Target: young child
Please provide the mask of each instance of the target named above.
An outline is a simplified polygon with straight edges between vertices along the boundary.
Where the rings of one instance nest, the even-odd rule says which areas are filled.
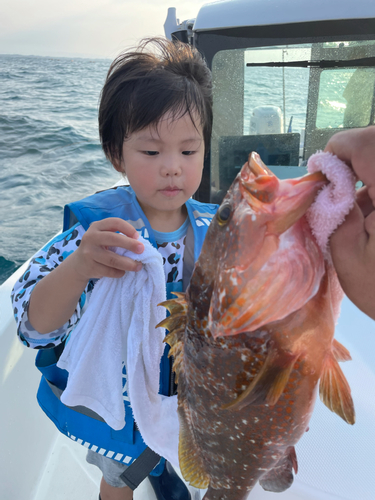
[[[119,431],[110,428],[98,415],[84,407],[65,407],[59,399],[66,386],[67,372],[56,367],[56,363],[64,348],[65,342],[84,312],[95,280],[105,277],[119,279],[127,272],[137,272],[142,264],[110,251],[107,247],[120,247],[141,254],[144,248],[138,240],[139,233],[163,255],[167,292],[183,290],[187,284],[186,268],[192,269],[192,263],[184,265],[185,256],[190,252],[193,261],[198,257],[209,223],[218,207],[210,204],[202,204],[191,199],[201,182],[204,156],[209,144],[212,119],[211,74],[198,51],[186,45],[152,38],[142,43],[137,50],[118,57],[111,66],[102,92],[99,113],[99,131],[104,152],[116,170],[127,176],[130,185],[107,190],[65,207],[64,231],[33,257],[27,271],[15,285],[12,298],[19,338],[28,347],[39,349],[36,364],[43,374],[38,393],[39,404],[60,431],[88,448],[87,461],[98,466],[103,474],[100,490],[101,500],[130,500],[134,493],[119,477],[146,447],[134,422],[125,386],[127,368],[123,366],[125,417],[126,425]],[[159,500],[187,500],[191,495],[168,463],[162,460],[149,477]],[[161,363],[160,392],[166,395],[171,395],[170,365],[165,354]]]

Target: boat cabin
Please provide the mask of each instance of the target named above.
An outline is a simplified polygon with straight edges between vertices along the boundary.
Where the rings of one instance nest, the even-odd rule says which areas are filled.
[[[281,178],[299,176],[305,173],[304,167],[310,155],[323,148],[334,133],[347,128],[363,127],[374,123],[375,45],[375,4],[366,0],[351,2],[347,0],[316,0],[309,2],[302,0],[225,0],[202,6],[195,20],[177,23],[174,10],[170,9],[166,25],[169,35],[197,47],[205,57],[213,75],[213,96],[214,118],[211,150],[205,164],[203,183],[196,196],[201,201],[220,202],[235,176],[251,151],[257,151],[267,165]]]

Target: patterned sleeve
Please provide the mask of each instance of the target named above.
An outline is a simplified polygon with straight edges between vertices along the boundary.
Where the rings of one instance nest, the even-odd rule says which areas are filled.
[[[57,236],[33,256],[27,269],[14,286],[11,297],[15,319],[17,323],[17,335],[22,343],[31,348],[40,349],[51,348],[63,342],[74,328],[80,319],[83,308],[86,302],[87,294],[92,290],[92,283],[90,282],[82,294],[76,309],[71,318],[62,327],[47,334],[41,334],[34,329],[30,323],[28,317],[28,307],[31,294],[35,285],[44,277],[54,269],[78,248],[82,237],[85,232],[84,228],[78,223],[67,231]]]

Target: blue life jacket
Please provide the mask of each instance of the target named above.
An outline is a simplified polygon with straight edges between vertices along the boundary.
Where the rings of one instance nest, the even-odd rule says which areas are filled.
[[[129,465],[143,452],[146,446],[135,424],[130,404],[125,401],[125,425],[123,429],[116,431],[108,426],[100,416],[85,407],[67,407],[59,400],[67,382],[67,371],[57,368],[56,364],[63,349],[63,344],[53,349],[40,350],[36,358],[36,366],[43,373],[37,396],[38,402],[43,410],[61,432],[82,445],[107,457]],[[65,206],[63,231],[67,230],[78,222],[87,230],[91,223],[110,217],[122,218],[132,225],[137,231],[155,247],[157,247],[152,229],[137,200],[134,192],[130,186],[121,186],[97,193],[82,200]],[[209,225],[217,209],[217,205],[205,204],[189,199],[186,204],[191,229],[186,238],[185,256],[189,250],[192,254],[191,261],[197,260]],[[166,350],[161,361],[160,392],[165,395],[170,395],[170,364]],[[177,289],[174,285],[167,293]],[[185,279],[185,257],[184,259],[184,281]],[[155,475],[162,473],[154,469]]]

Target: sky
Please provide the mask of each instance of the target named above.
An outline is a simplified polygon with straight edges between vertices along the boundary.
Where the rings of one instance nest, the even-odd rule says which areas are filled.
[[[13,54],[68,57],[92,57],[113,59],[120,52],[128,47],[133,46],[142,38],[146,36],[165,35],[163,26],[167,15],[168,7],[176,7],[177,17],[180,21],[196,17],[200,7],[209,1],[188,0],[33,0],[0,0],[0,54]]]

